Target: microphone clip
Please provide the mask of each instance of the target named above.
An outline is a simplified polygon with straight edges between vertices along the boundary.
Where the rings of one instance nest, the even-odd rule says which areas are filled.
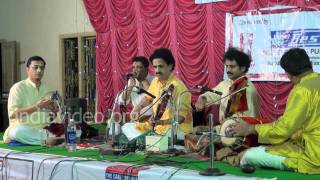
[[[137,94],[141,94],[144,93],[153,98],[153,99],[157,98],[155,96],[142,88],[138,86],[133,86],[138,89]]]
[[[223,93],[219,91],[214,90],[206,86],[197,85],[196,87],[195,85],[195,88],[200,89],[200,93],[202,94],[206,92],[211,92],[221,96]]]

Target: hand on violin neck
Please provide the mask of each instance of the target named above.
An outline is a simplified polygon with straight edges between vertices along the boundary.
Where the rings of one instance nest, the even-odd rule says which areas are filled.
[[[195,104],[196,111],[202,111],[204,109],[207,102],[207,100],[205,96],[200,96]]]
[[[184,122],[185,121],[185,117],[182,116],[178,116],[178,124],[180,124]]]
[[[131,121],[138,121],[138,120],[140,116],[140,112],[135,110],[132,110],[131,114],[130,112],[130,117]]]
[[[131,77],[128,81],[128,90],[132,90],[132,89],[136,84],[136,83],[135,79]]]

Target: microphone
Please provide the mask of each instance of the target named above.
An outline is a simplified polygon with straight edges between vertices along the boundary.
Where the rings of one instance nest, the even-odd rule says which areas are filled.
[[[209,87],[205,86],[204,86],[196,85],[198,86],[194,86],[199,89],[200,89],[201,93],[210,92],[217,94],[221,96],[222,94],[222,92],[211,89]]]
[[[126,78],[128,79],[132,77],[136,77],[137,74],[134,72],[126,74]]]
[[[140,94],[144,93],[153,98],[153,99],[157,98],[155,96],[142,88],[138,86],[134,86],[138,89],[138,92],[136,93]]]
[[[242,91],[247,90],[245,89],[249,86],[246,86],[242,88],[226,95],[222,97],[221,97],[215,101],[210,103],[208,103],[204,106],[208,107],[212,105],[221,100],[230,96],[232,96]]]

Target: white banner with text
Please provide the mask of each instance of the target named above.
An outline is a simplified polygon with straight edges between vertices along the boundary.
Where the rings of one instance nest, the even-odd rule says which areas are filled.
[[[320,18],[320,12],[314,11],[303,11],[287,12],[271,14],[265,14],[255,11],[255,13],[247,13],[243,15],[227,14],[226,19],[226,49],[231,46],[238,48],[252,56],[252,62],[247,76],[253,81],[288,81],[287,76],[279,64],[280,58],[287,49],[298,47],[306,50],[313,64],[314,71],[320,73],[320,25],[318,21]]]

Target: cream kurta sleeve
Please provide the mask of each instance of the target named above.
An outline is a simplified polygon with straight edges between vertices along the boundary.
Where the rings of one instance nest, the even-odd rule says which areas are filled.
[[[23,105],[23,98],[20,97],[21,93],[21,88],[20,90],[16,84],[10,89],[10,91],[8,99],[8,111],[9,119],[11,119],[10,117],[12,116],[15,111]]]
[[[218,101],[214,104],[220,104],[219,113],[219,119],[220,123],[223,123],[225,119],[225,113],[229,97],[224,98],[219,101],[216,100],[218,100],[223,97],[224,97],[229,94],[229,89],[233,82],[233,81],[229,79],[219,83],[214,89],[213,87],[214,90],[222,92],[222,96],[216,94],[211,92],[207,92],[201,95],[202,96],[206,97],[208,103],[212,103],[216,101]],[[238,112],[234,114],[233,113],[233,117],[258,117],[259,113],[259,99],[258,94],[252,82],[248,81],[248,86],[246,89],[246,95],[248,107],[248,110],[243,112]]]
[[[259,108],[260,106],[259,101],[259,97],[254,85],[253,84],[253,83],[249,81],[248,83],[248,87],[246,89],[246,93],[248,108],[248,110],[243,112],[236,113],[235,117],[236,116],[245,117],[258,117],[259,115]]]

